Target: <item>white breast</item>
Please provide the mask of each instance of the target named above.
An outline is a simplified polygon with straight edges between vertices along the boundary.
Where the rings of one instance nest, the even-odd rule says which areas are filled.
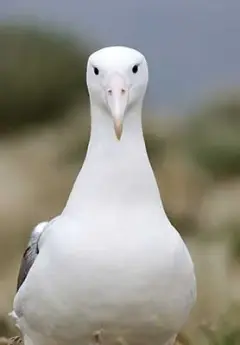
[[[99,225],[99,232],[90,227],[96,220],[89,221],[89,230],[79,236],[80,227],[71,220],[62,218],[57,221],[46,242],[33,271],[28,276],[28,288],[19,292],[25,300],[23,313],[25,321],[30,329],[36,329],[42,334],[50,334],[53,339],[65,340],[66,334],[66,329],[72,334],[72,342],[89,338],[93,331],[102,327],[106,329],[110,337],[116,337],[125,334],[126,329],[132,329],[128,337],[137,337],[142,327],[149,330],[149,336],[175,332],[181,327],[188,315],[194,300],[194,288],[195,284],[192,265],[189,255],[182,241],[173,228],[169,227],[167,237],[165,231],[155,231],[154,216],[148,225],[149,231],[142,231],[137,222],[138,227],[123,228],[119,231],[112,231],[109,226],[103,227]],[[16,300],[16,310],[20,309]],[[64,226],[67,221],[68,227]],[[51,252],[48,247],[51,246]]]

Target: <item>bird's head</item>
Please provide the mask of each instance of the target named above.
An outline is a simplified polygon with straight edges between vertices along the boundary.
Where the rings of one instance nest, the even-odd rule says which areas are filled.
[[[133,49],[126,47],[117,47],[108,47],[97,51],[89,57],[87,67],[87,82],[88,90],[91,102],[93,102],[112,118],[113,124],[117,138],[120,139],[123,131],[124,119],[130,109],[137,105],[142,104],[148,82],[148,67],[145,57],[139,52]]]

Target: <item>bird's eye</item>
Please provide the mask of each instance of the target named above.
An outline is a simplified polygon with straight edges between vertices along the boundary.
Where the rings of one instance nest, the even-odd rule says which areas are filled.
[[[99,73],[99,69],[96,67],[93,68],[95,75],[98,75]]]
[[[135,75],[138,71],[138,65],[134,65],[132,68],[132,71]]]

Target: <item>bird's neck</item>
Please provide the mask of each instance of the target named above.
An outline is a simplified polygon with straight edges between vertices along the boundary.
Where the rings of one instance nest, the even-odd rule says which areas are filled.
[[[145,145],[142,128],[141,107],[133,109],[125,115],[123,126],[123,133],[120,142],[116,137],[111,117],[107,114],[103,114],[99,109],[91,106],[91,131],[89,143],[85,161],[73,187],[64,212],[77,212],[78,208],[89,207],[97,203],[116,205],[126,202],[138,203],[142,200],[156,202],[157,199],[161,207],[161,201],[153,172],[148,157]]]
[[[120,141],[117,139],[115,134],[113,120],[109,114],[102,109],[97,108],[93,104],[91,107],[91,131],[90,138],[87,155],[91,155],[93,151],[95,152],[97,151],[106,154],[106,150],[114,150],[123,152],[124,149],[130,149],[136,146],[140,146],[139,150],[145,150],[145,145],[142,128],[141,104],[136,106],[125,114],[123,122],[123,132]]]

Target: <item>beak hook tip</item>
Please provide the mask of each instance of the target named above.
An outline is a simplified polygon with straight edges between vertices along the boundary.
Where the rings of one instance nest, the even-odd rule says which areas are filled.
[[[114,128],[116,136],[118,140],[119,141],[120,141],[122,134],[122,128],[123,130],[122,122],[120,121],[116,121],[115,119],[114,124]]]

